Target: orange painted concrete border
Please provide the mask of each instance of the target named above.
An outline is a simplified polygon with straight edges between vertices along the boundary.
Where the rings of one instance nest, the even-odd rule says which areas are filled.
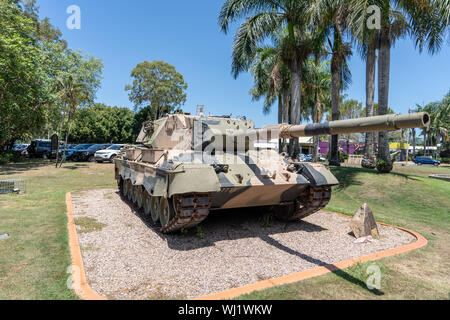
[[[382,225],[394,227],[398,229],[409,233],[417,238],[416,242],[408,244],[395,248],[367,255],[312,269],[276,278],[266,280],[252,284],[237,288],[230,289],[222,292],[208,295],[194,299],[195,300],[215,300],[230,299],[253,292],[273,287],[296,282],[322,275],[335,271],[348,268],[360,262],[374,261],[379,259],[404,253],[427,246],[428,241],[423,236],[416,232],[392,225],[376,222]],[[324,212],[342,215],[348,217],[348,215],[327,211]]]
[[[72,205],[71,196],[70,192],[66,194],[66,201],[68,220],[69,246],[71,254],[72,272],[72,285],[74,290],[78,297],[84,300],[105,300],[107,299],[97,294],[89,285],[87,281],[83,263],[81,251],[78,240],[74,218]]]
[[[329,273],[335,271],[348,268],[360,262],[374,261],[383,258],[409,252],[413,250],[425,247],[428,242],[423,236],[416,232],[403,228],[384,223],[376,222],[382,225],[391,226],[411,234],[418,239],[418,241],[395,248],[347,260],[332,264],[303,271],[280,277],[274,278],[237,288],[230,289],[222,292],[216,293],[193,299],[194,300],[212,300],[231,299],[241,295],[273,287],[300,281]],[[71,197],[70,192],[66,194],[66,201],[68,217],[69,243],[71,254],[72,265],[78,267],[79,275],[72,267],[72,274],[74,279],[76,275],[80,278],[80,282],[78,286],[74,286],[75,293],[83,300],[106,300],[106,298],[99,295],[91,288],[87,282],[80,248],[76,231],[76,226],[74,220]],[[349,218],[349,216],[338,212],[323,211],[332,214],[338,214]]]

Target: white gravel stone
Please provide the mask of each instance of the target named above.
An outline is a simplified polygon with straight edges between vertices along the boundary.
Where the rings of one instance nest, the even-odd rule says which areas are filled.
[[[380,238],[370,243],[356,244],[349,225],[350,218],[333,213],[319,212],[299,222],[285,223],[273,219],[267,228],[263,227],[262,209],[229,210],[212,213],[201,225],[204,235],[203,239],[199,239],[194,228],[184,237],[179,234],[161,235],[151,223],[151,219],[139,214],[131,205],[123,200],[116,190],[93,190],[71,194],[75,218],[88,217],[106,225],[100,232],[78,233],[85,268],[89,284],[97,293],[111,299],[189,299],[313,268],[400,246],[415,241],[415,237],[406,232],[390,227],[379,225]]]

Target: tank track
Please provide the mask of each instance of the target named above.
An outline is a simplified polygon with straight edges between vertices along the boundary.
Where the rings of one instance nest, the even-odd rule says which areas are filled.
[[[189,193],[191,194],[175,195],[173,198],[173,205],[174,217],[170,220],[166,226],[163,226],[158,230],[163,233],[171,233],[182,229],[186,229],[194,227],[204,221],[208,217],[211,204],[212,197],[210,193]],[[118,183],[120,192],[126,199],[127,196],[124,185],[127,181],[131,183],[129,179]],[[134,203],[140,211],[144,209],[138,205],[134,199],[129,200]],[[142,189],[145,193],[150,197],[146,190]],[[131,187],[136,188],[136,185]]]
[[[276,208],[275,212],[278,218],[285,221],[293,221],[305,218],[321,210],[327,206],[331,198],[331,186],[325,186],[323,187],[308,187],[299,195],[295,201],[294,205],[281,207]]]
[[[170,233],[178,230],[191,228],[199,224],[207,218],[211,205],[211,194],[205,193],[194,193],[192,194],[174,195],[174,205],[175,217],[170,220],[168,224],[160,229],[160,232],[165,233]]]

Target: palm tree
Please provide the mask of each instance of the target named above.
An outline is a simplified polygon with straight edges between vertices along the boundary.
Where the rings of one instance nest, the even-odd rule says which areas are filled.
[[[332,78],[331,89],[332,107],[332,120],[339,120],[340,116],[339,112],[341,97],[341,92],[344,87],[343,79],[347,78],[348,82],[350,73],[346,65],[347,58],[352,55],[351,44],[344,41],[345,34],[348,30],[348,17],[350,13],[350,0],[317,0],[310,10],[315,24],[316,25],[326,26],[324,28],[328,29],[328,33],[332,34],[332,41],[329,37],[328,41],[331,51],[332,56],[330,65]],[[338,142],[339,138],[336,134],[331,137],[329,164],[339,166],[340,164],[338,150]]]
[[[90,94],[88,88],[82,83],[77,82],[72,75],[68,75],[65,77],[58,77],[57,80],[59,88],[59,95],[62,102],[66,107],[64,111],[67,115],[67,120],[68,128],[66,132],[65,145],[62,158],[60,164],[61,168],[65,156],[67,144],[71,129],[73,117],[78,106],[84,101],[88,99]],[[63,122],[65,117],[64,115],[62,120]],[[56,166],[58,166],[58,162],[57,160]],[[61,126],[62,129],[62,123]]]
[[[358,44],[358,48],[362,58],[366,60],[366,111],[365,116],[368,117],[374,116],[374,107],[376,68],[377,56],[376,52],[379,44],[379,31],[376,29],[370,29],[367,24],[366,17],[368,7],[377,4],[377,0],[373,0],[369,1],[365,0],[363,4],[356,0],[350,2],[349,25],[353,38]],[[365,133],[365,150],[364,157],[362,161],[362,167],[373,169],[376,167],[375,160],[375,133]]]
[[[424,45],[428,44],[428,50],[432,53],[436,52],[440,47],[445,30],[442,20],[436,18],[437,14],[437,8],[430,5],[430,1],[390,0],[376,0],[377,4],[381,11],[381,29],[379,33],[378,81],[378,93],[379,115],[385,115],[388,111],[389,91],[390,69],[390,56],[391,48],[395,41],[400,38],[409,35],[415,38],[417,47],[422,50]],[[379,132],[379,139],[378,159],[382,160],[387,164],[378,168],[382,172],[391,172],[392,166],[389,150],[389,137],[387,132]],[[367,7],[369,0],[353,0],[352,6],[353,10],[361,10]],[[366,23],[367,14],[363,15],[365,18],[360,20],[359,24]]]
[[[289,72],[281,60],[280,54],[281,50],[277,43],[276,39],[273,47],[265,46],[257,49],[257,53],[249,69],[254,79],[254,87],[250,90],[250,94],[255,102],[264,97],[264,102],[263,113],[269,113],[273,104],[278,100],[278,123],[289,123],[289,104],[290,76]],[[284,144],[281,139],[279,142],[279,151],[283,149]]]
[[[319,55],[315,55],[315,57],[307,60],[304,72],[303,82],[305,89],[305,95],[309,105],[313,105],[312,117],[313,123],[321,123],[325,111],[328,111],[327,106],[331,99],[331,75],[329,65],[329,61],[324,62],[320,60]],[[318,162],[318,156],[320,137],[315,135],[314,140],[313,154],[312,158],[314,162]]]
[[[416,105],[419,112],[422,111],[429,113],[430,117],[430,125],[427,130],[423,129],[424,141],[424,145],[425,149],[428,142],[432,143],[434,142],[438,147],[437,153],[440,154],[440,149],[442,140],[446,141],[450,140],[449,139],[448,131],[450,130],[450,92],[442,101],[430,103],[425,106]]]
[[[284,64],[289,70],[291,74],[291,104],[290,119],[292,124],[299,124],[301,120],[301,90],[302,64],[311,52],[311,39],[308,35],[309,21],[307,13],[310,1],[274,0],[227,0],[222,6],[218,20],[222,31],[227,33],[230,23],[242,18],[247,19],[241,25],[235,36],[232,58],[232,73],[236,77],[243,71],[247,71],[255,56],[259,44],[272,35],[286,29],[287,35],[281,40],[281,58]],[[289,155],[295,158],[299,152],[298,139],[292,139],[293,143]]]

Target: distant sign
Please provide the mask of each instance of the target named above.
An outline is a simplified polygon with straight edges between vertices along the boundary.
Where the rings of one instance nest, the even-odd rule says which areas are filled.
[[[391,142],[389,145],[389,147],[390,149],[403,150],[409,149],[410,145],[406,143],[402,142]]]
[[[59,138],[57,134],[54,134],[51,138],[51,147],[52,151],[55,150],[57,150],[59,146]]]

